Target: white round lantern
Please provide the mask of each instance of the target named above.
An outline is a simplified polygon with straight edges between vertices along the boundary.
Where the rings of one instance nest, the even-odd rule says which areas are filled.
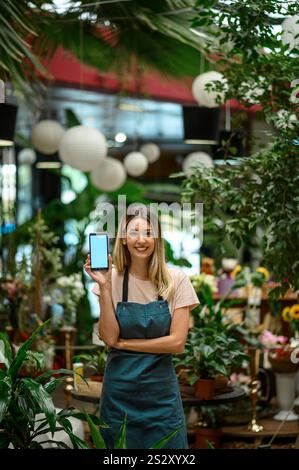
[[[32,165],[36,160],[36,153],[33,149],[29,148],[23,148],[18,154],[18,162],[19,164]]]
[[[295,15],[297,16],[290,17],[285,19],[282,23],[282,35],[281,39],[283,44],[285,45],[289,45],[289,50],[299,47],[299,15]]]
[[[124,183],[126,179],[126,172],[124,167],[122,163],[114,158],[107,156],[101,165],[91,172],[91,180],[94,186],[103,191],[115,191],[121,187]]]
[[[85,172],[95,169],[103,162],[107,152],[107,144],[106,139],[102,133],[96,129],[89,127],[80,125],[71,128],[66,132],[61,141],[59,148],[59,156],[63,162],[77,169]]]
[[[213,161],[211,157],[207,153],[203,152],[193,152],[186,157],[183,162],[183,170],[186,174],[188,177],[192,173],[192,169],[196,167],[201,166],[208,168],[214,167],[213,166]]]
[[[141,176],[147,170],[148,166],[148,161],[144,154],[135,151],[128,153],[124,159],[124,165],[129,175],[136,177]]]
[[[65,129],[57,122],[53,120],[42,120],[33,127],[32,134],[32,143],[34,147],[40,152],[46,155],[53,154],[57,152],[62,138],[65,133]]]
[[[145,155],[149,163],[152,163],[158,160],[160,156],[160,150],[158,146],[154,143],[147,143],[143,145],[142,145],[140,149],[140,152]]]
[[[209,108],[218,107],[219,103],[216,102],[216,98],[220,97],[222,103],[224,102],[225,92],[227,88],[227,81],[221,73],[214,71],[210,71],[200,75],[193,81],[192,86],[192,93],[194,97],[200,106],[204,106]],[[215,81],[221,81],[225,85],[225,89],[222,91],[210,91],[206,90],[206,84],[214,82]]]

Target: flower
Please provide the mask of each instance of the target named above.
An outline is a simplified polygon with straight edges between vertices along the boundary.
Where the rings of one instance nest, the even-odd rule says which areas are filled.
[[[281,336],[283,335],[278,336],[274,334],[270,331],[268,330],[264,330],[261,334],[259,338],[261,342],[266,348],[270,348],[271,347],[274,345],[280,344],[284,344],[288,341],[287,337]]]
[[[240,264],[237,264],[236,266],[231,273],[231,277],[234,279],[235,279],[237,275],[241,272],[241,268],[242,269]]]
[[[212,292],[216,293],[218,290],[217,284],[217,280],[215,276],[208,274],[202,273],[198,275],[194,275],[190,276],[190,279],[192,284],[194,288],[197,292],[201,290],[201,288],[205,285],[209,286]]]
[[[73,274],[69,276],[62,276],[57,279],[56,285],[53,291],[53,296],[55,303],[63,306],[65,313],[65,321],[67,317],[68,319],[67,323],[73,323],[75,319],[74,318],[78,302],[85,294],[84,286],[81,280],[81,274]]]
[[[294,320],[298,320],[299,318],[299,304],[294,304],[289,310],[290,315]]]
[[[281,313],[281,316],[284,322],[288,322],[290,330],[295,337],[296,337],[299,330],[299,304],[294,304],[290,307],[288,306],[284,307]]]
[[[268,270],[264,267],[260,267],[256,269],[256,272],[259,273],[263,274],[263,275],[265,278],[266,283],[270,278],[270,274]]]

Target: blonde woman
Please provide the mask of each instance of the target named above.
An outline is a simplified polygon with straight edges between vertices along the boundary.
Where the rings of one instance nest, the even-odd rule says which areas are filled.
[[[127,448],[138,449],[147,449],[164,436],[180,426],[180,431],[168,441],[167,448],[178,449],[188,448],[185,420],[178,382],[172,360],[172,354],[183,352],[189,328],[189,313],[199,302],[189,278],[179,269],[168,267],[165,260],[164,246],[160,223],[148,209],[144,215],[126,215],[119,228],[115,243],[113,255],[114,265],[109,254],[109,271],[91,271],[89,256],[84,266],[86,271],[96,283],[92,291],[99,296],[100,307],[99,336],[110,347],[105,370],[100,407],[100,417],[109,425],[109,429],[102,429],[103,437],[108,447],[112,448],[119,433],[122,422],[127,414]]]

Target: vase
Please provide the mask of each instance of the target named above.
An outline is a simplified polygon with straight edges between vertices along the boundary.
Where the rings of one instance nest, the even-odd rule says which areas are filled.
[[[293,412],[293,408],[295,399],[296,381],[296,373],[285,373],[275,372],[276,388],[276,392],[277,400],[279,411],[273,418],[280,421],[290,421],[297,420],[299,417],[296,413]]]
[[[296,374],[296,396],[297,398],[295,399],[294,406],[299,407],[299,369]]]

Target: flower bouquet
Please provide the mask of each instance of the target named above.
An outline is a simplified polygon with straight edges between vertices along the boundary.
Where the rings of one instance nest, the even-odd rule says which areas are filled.
[[[269,351],[269,355],[268,358],[274,372],[283,373],[296,373],[299,367],[299,363],[292,361],[292,354],[295,348],[289,343],[278,347]]]

